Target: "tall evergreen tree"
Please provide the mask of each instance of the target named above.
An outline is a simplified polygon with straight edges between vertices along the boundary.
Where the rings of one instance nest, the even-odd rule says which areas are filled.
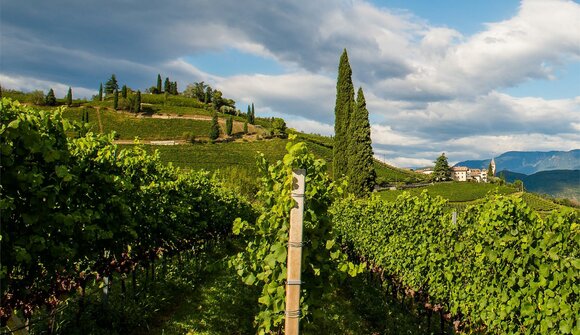
[[[127,98],[127,87],[128,86],[124,85],[123,84],[121,92],[121,96],[125,99]]]
[[[349,179],[348,190],[358,197],[363,197],[367,196],[373,191],[376,181],[376,173],[373,163],[374,162],[369,117],[365,99],[362,88],[359,88],[357,95],[356,108],[354,109],[349,122],[348,137],[348,145],[346,153],[347,163],[347,175]]]
[[[45,104],[49,106],[55,106],[57,102],[56,99],[53,89],[51,88],[48,92],[45,98]]]
[[[255,124],[255,111],[254,104],[252,101],[251,108],[251,122],[250,122],[252,125]]]
[[[103,101],[103,86],[101,82],[99,89],[98,98],[99,96],[99,101]]]
[[[67,106],[71,106],[72,104],[72,89],[73,88],[69,87],[66,98],[66,102]]]
[[[233,125],[233,117],[231,116],[227,118],[226,123],[226,133],[229,137],[230,136],[232,135]]]
[[[218,138],[220,133],[220,129],[218,121],[218,116],[217,112],[214,111],[214,113],[212,119],[211,127],[209,136],[212,141]]]
[[[164,91],[166,92],[170,92],[171,90],[171,84],[168,77],[166,77],[164,84]]]
[[[117,80],[115,74],[112,74],[111,78],[106,82],[105,89],[105,93],[108,94],[112,94],[114,91],[115,90],[119,88]]]
[[[178,95],[177,83],[176,81],[172,83],[171,88],[171,94],[176,95]]]
[[[134,113],[139,113],[141,110],[141,94],[140,90],[138,90],[136,95],[134,111],[136,112]]]
[[[435,162],[435,165],[433,173],[433,177],[436,181],[440,181],[449,180],[451,177],[451,170],[449,166],[448,161],[444,153],[443,153],[439,156]]]
[[[248,123],[249,122],[245,121],[243,127],[243,133],[246,134],[248,133]]]
[[[118,108],[119,93],[118,90],[115,90],[114,93],[114,99],[113,104],[114,110],[117,110]]]
[[[349,63],[346,49],[344,49],[340,59],[338,71],[336,100],[335,107],[335,133],[333,151],[333,172],[336,179],[348,174],[348,161],[346,153],[348,148],[348,135],[349,123],[354,106],[354,87],[352,81],[352,71]]]
[[[162,92],[162,79],[160,75],[161,74],[158,74],[157,81],[157,86],[156,84],[157,92],[158,94]]]

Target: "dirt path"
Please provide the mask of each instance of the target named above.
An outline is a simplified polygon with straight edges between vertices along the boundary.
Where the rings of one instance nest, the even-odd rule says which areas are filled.
[[[103,128],[103,127],[101,119],[100,111],[100,107],[96,107],[95,110],[96,108],[97,120],[98,118],[99,129],[100,133],[104,133]]]

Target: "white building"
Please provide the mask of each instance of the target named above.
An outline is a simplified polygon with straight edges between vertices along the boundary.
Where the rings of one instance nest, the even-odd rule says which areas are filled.
[[[452,167],[452,172],[451,176],[453,180],[458,181],[467,181],[467,179],[469,168],[462,166],[458,166],[456,167]]]

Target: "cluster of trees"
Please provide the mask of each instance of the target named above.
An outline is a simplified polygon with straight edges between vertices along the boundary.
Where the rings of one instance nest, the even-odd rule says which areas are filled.
[[[252,103],[250,108],[250,105],[248,105],[247,112],[247,122],[250,124],[254,125],[255,123],[255,116],[254,103]]]
[[[162,94],[162,93],[174,95],[178,95],[179,93],[177,87],[177,81],[171,82],[168,76],[165,79],[162,86],[162,79],[160,73],[159,75],[158,73],[156,86],[152,86],[148,89],[147,90],[148,93],[155,94]]]
[[[141,94],[140,90],[134,91],[125,85],[123,85],[119,90],[119,84],[115,74],[112,74],[104,86],[101,82],[98,95],[93,96],[93,100],[100,101],[111,99],[113,100],[113,108],[116,110],[121,109],[136,113],[141,112]]]
[[[235,109],[235,101],[228,98],[224,98],[222,92],[201,81],[191,84],[187,85],[186,89],[183,91],[182,95],[186,97],[194,98],[204,103],[212,105],[215,111],[233,115],[240,113]]]
[[[371,145],[370,126],[363,89],[359,88],[355,101],[354,86],[352,80],[352,71],[350,66],[346,49],[345,49],[340,59],[338,74],[335,110],[335,137],[333,151],[333,170],[335,179],[347,177],[349,181],[348,191],[359,197],[367,196],[374,188],[376,181],[376,172],[374,168],[373,150]]]

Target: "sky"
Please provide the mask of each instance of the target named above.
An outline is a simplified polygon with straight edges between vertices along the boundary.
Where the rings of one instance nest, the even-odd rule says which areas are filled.
[[[27,91],[53,88],[60,97],[72,86],[74,95],[90,97],[114,73],[121,84],[143,90],[156,84],[157,73],[178,83],[180,91],[188,84],[203,81],[222,91],[225,97],[235,99],[238,109],[245,111],[248,104],[255,103],[257,116],[282,116],[289,126],[307,132],[332,135],[338,61],[343,49],[347,48],[355,87],[363,87],[370,116],[374,154],[378,158],[399,167],[429,166],[443,151],[451,162],[495,157],[506,151],[533,151],[580,149],[580,2],[568,0],[434,0],[363,0],[173,0],[162,2],[149,0],[87,1],[55,0],[3,0],[0,6],[0,83],[3,87]]]

